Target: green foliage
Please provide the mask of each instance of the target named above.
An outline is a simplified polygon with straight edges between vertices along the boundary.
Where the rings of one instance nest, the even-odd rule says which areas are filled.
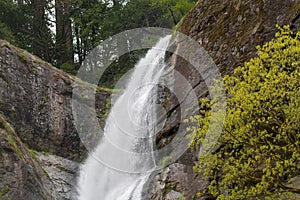
[[[65,1],[61,0],[53,1],[44,0],[30,1],[0,0],[0,38],[5,39],[14,44],[38,56],[44,60],[58,67],[71,74],[76,74],[77,68],[73,69],[70,65],[65,66],[65,62],[72,63],[76,63],[76,66],[80,66],[90,52],[103,41],[111,36],[126,30],[141,27],[157,27],[172,28],[189,10],[194,4],[196,0],[113,0],[105,0],[101,1],[97,0],[73,0]],[[101,86],[113,88],[115,84],[124,73],[131,69],[139,58],[144,55],[143,51],[136,51],[124,56],[115,61],[106,71],[99,83]],[[54,22],[56,25],[55,31],[53,26]]]
[[[0,39],[3,39],[8,41],[12,43],[16,42],[15,41],[14,35],[13,34],[9,27],[4,23],[0,22]]]
[[[25,63],[29,61],[28,60],[26,56],[22,53],[20,53],[19,52],[18,57],[20,61]]]
[[[14,130],[10,124],[0,115],[0,129],[3,129],[4,131],[5,136],[8,142],[11,146],[15,152],[21,160],[25,160],[24,156],[21,150],[18,145],[17,141],[16,140],[18,139],[16,134]]]
[[[166,4],[162,1],[156,2],[152,0],[132,0],[126,1],[122,0],[110,1],[103,1],[93,0],[89,1],[77,0],[73,0],[71,12],[71,17],[74,24],[75,39],[74,48],[76,56],[80,65],[89,52],[104,40],[117,33],[130,29],[141,27],[159,27],[172,28],[175,24],[172,19],[170,9],[176,17],[175,21],[179,21],[184,14],[194,5],[194,1],[178,0],[173,0]],[[122,75],[132,68],[139,58],[144,55],[145,51],[137,51],[124,55],[109,66],[106,70],[99,82],[101,86],[113,88]],[[139,42],[147,42],[145,41],[136,41]]]
[[[178,199],[179,200],[185,200],[187,198],[183,195],[180,195]]]
[[[195,5],[196,1],[194,0],[153,0],[151,4],[152,6],[156,7],[160,7],[164,12],[164,18],[168,18],[172,19],[174,24],[172,25],[176,25],[185,14]]]
[[[67,63],[63,63],[60,67],[61,70],[67,73],[74,75],[76,75],[76,71],[77,72],[74,65],[70,63],[66,62]]]
[[[171,161],[172,163],[172,157],[170,156],[165,156],[160,160],[159,165],[163,167],[167,167],[170,163]]]
[[[300,175],[300,67],[300,32],[294,33],[286,25],[277,33],[275,39],[258,48],[258,56],[235,70],[233,75],[224,77],[224,81],[227,97],[227,115],[222,133],[218,141],[214,144],[216,147],[214,153],[200,158],[194,170],[203,174],[210,179],[209,191],[217,199],[281,199],[282,195],[291,195],[300,194],[300,189],[288,183],[292,178]],[[190,127],[192,139],[191,147],[197,147],[201,144],[207,142],[205,136],[209,128],[213,123],[211,116],[211,106],[219,104],[218,97],[211,99],[201,99],[202,107],[198,116],[194,116],[190,120],[199,122],[199,127]],[[216,86],[213,90],[219,90]]]
[[[26,1],[4,0],[0,0],[0,38],[7,40],[13,44],[18,46],[26,50],[39,56],[47,61],[51,61],[51,54],[54,52],[50,52],[53,46],[52,35],[50,28],[49,20],[44,11],[51,5],[47,0],[35,1]],[[43,5],[40,3],[43,2]]]
[[[6,184],[2,189],[1,187],[0,194],[0,198],[4,197],[9,191],[9,188]]]

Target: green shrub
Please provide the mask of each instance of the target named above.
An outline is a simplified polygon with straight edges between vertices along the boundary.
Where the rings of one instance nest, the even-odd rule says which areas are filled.
[[[283,194],[300,194],[300,187],[295,187],[288,182],[294,177],[300,176],[300,58],[300,32],[294,33],[286,25],[277,33],[275,39],[258,48],[258,56],[245,63],[242,67],[236,68],[232,76],[227,76],[223,79],[227,96],[227,115],[221,137],[214,145],[217,147],[213,153],[200,158],[194,170],[203,174],[210,179],[209,192],[217,199],[263,199],[267,198],[280,199]],[[199,122],[199,127],[189,127],[193,140],[190,146],[195,147],[208,142],[205,136],[211,123],[211,112],[210,107],[214,104],[218,104],[218,99],[202,99],[202,105],[201,114],[190,119]],[[219,90],[216,86],[213,90]]]
[[[76,75],[77,72],[75,66],[73,64],[66,62],[67,63],[63,63],[60,67],[61,70],[67,73],[74,75]]]

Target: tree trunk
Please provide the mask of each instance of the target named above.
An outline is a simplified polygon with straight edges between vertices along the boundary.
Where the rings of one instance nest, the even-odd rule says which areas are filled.
[[[177,25],[178,22],[177,21],[174,13],[170,6],[169,5],[169,10],[171,14],[173,21],[174,25]]]
[[[32,3],[32,12],[33,17],[32,26],[32,49],[33,53],[39,56],[43,59],[49,62],[53,61],[52,60],[51,56],[50,49],[52,45],[52,41],[51,37],[50,30],[47,25],[48,21],[47,16],[46,18],[45,12],[47,5],[47,4],[46,0],[33,0]]]
[[[73,42],[72,30],[71,21],[69,17],[70,7],[70,1],[68,0],[57,0],[55,1],[56,23],[56,38],[57,66],[59,67],[64,63],[69,63],[73,64],[74,63]]]

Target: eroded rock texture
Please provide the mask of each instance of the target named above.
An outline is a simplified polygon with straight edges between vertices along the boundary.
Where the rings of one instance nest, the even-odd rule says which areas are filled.
[[[85,157],[86,151],[84,147],[81,143],[73,123],[74,119],[72,113],[71,102],[74,79],[70,76],[38,58],[26,52],[11,45],[4,41],[0,41],[0,110],[7,118],[10,123],[14,126],[22,141],[28,145],[29,147],[38,151],[44,151],[70,159],[78,161]],[[106,102],[110,93],[97,89],[96,100],[97,110],[100,116],[105,112]]]
[[[5,41],[0,40],[0,158],[0,199],[27,200],[53,199],[62,200],[73,200],[76,196],[76,177],[78,170],[78,164],[74,161],[80,161],[86,157],[86,150],[79,137],[74,124],[74,119],[71,107],[72,90],[74,86],[74,78],[59,70],[47,63],[21,49],[17,48]],[[95,100],[96,98],[96,111],[100,122],[107,110],[107,104],[110,93],[96,87]],[[80,87],[77,83],[76,87]]]
[[[231,74],[235,68],[256,55],[256,46],[261,45],[275,37],[276,30],[276,24],[281,26],[286,25],[291,25],[292,29],[300,29],[300,2],[296,0],[288,0],[284,1],[278,0],[253,0],[249,1],[237,0],[200,0],[197,4],[187,15],[182,21],[178,30],[192,38],[200,44],[209,54],[213,59],[218,68],[221,75]],[[145,190],[149,192],[152,199],[162,199],[169,198],[168,191],[173,191],[181,193],[187,199],[195,198],[197,191],[201,191],[205,194],[205,182],[191,171],[196,160],[196,153],[192,151],[187,153],[178,160],[179,165],[175,168],[176,173],[169,173],[171,166],[154,174],[155,180],[151,182]],[[198,97],[203,97],[208,95],[208,91],[204,77],[197,73],[191,64],[180,57],[175,55],[170,55],[168,59],[170,70],[168,76],[173,76],[176,80],[175,71],[183,75],[189,81]],[[158,136],[157,143],[159,147],[163,147],[169,143],[174,137],[181,122],[181,103],[177,101],[174,95],[167,91],[165,91],[167,97],[164,104],[169,117],[164,128]],[[172,46],[177,52],[182,50],[185,42],[175,38],[174,42]],[[180,182],[181,186],[170,189],[167,185],[173,185]],[[200,199],[210,199],[210,195],[205,195]],[[177,174],[182,174],[179,180]],[[178,193],[172,192],[172,196]],[[187,89],[181,88],[182,92]],[[200,183],[196,182],[201,179]],[[174,84],[177,84],[175,79]]]
[[[51,183],[36,159],[29,152],[25,145],[21,142],[16,133],[10,124],[0,114],[0,143],[1,141],[0,150],[0,199],[14,199],[18,200],[25,199],[51,199],[51,193],[53,185]]]

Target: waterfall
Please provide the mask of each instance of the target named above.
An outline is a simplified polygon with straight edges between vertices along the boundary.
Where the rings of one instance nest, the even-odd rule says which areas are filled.
[[[145,57],[138,62],[131,74],[124,91],[115,101],[106,122],[103,135],[95,150],[90,155],[84,164],[82,165],[78,182],[78,200],[141,200],[143,186],[156,166],[155,159],[153,153],[154,137],[156,125],[156,102],[157,84],[165,68],[164,61],[165,53],[171,36],[166,36],[158,41],[158,42],[153,48],[149,50]]]

